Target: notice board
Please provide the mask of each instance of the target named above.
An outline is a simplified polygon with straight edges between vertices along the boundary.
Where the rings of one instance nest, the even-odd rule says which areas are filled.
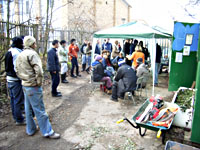
[[[176,22],[174,24],[173,40],[171,58],[171,66],[169,82],[169,91],[174,91],[178,90],[179,87],[191,87],[192,84],[194,80],[195,82],[196,77],[197,67],[197,54],[198,50],[199,32],[199,24],[190,23]],[[180,52],[181,53],[183,54],[181,56]]]

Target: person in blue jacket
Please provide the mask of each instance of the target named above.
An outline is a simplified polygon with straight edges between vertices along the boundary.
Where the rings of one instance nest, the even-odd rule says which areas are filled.
[[[113,50],[112,45],[109,41],[110,41],[109,37],[104,44],[103,42],[102,49],[102,50],[106,50],[110,52],[111,55],[112,52],[112,48]]]
[[[96,54],[100,55],[101,53],[100,43],[98,39],[96,45],[95,50],[95,54]]]

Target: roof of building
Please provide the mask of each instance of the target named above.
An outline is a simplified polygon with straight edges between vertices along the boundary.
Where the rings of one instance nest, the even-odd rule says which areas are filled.
[[[125,0],[121,0],[130,7],[133,7]]]

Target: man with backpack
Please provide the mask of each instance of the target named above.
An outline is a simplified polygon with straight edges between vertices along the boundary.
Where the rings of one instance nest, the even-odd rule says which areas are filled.
[[[16,67],[16,60],[18,56],[23,50],[23,39],[20,37],[14,37],[12,40],[12,44],[10,49],[8,51],[5,56],[5,67],[7,78],[8,87],[11,103],[12,114],[15,121],[16,121],[16,125],[25,125],[25,121],[23,116],[22,113],[22,108],[24,108],[24,94],[22,89],[21,80],[17,77],[15,69]]]

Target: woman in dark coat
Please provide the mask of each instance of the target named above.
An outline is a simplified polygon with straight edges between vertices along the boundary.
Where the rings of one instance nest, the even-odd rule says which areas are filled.
[[[111,78],[107,76],[106,71],[105,73],[104,68],[102,62],[102,58],[99,54],[97,57],[96,55],[95,62],[92,63],[93,73],[93,81],[96,82],[104,82],[106,83],[107,93],[107,94],[111,94],[112,93],[111,88],[112,90],[112,85]]]

